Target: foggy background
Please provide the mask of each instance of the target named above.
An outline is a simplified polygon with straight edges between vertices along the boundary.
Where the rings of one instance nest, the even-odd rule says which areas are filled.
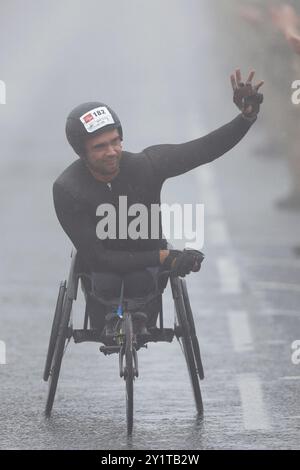
[[[0,365],[1,420],[0,448],[95,449],[138,448],[152,449],[249,448],[297,448],[299,444],[299,367],[291,362],[291,343],[300,338],[299,306],[300,292],[299,284],[300,262],[298,251],[300,230],[297,192],[300,187],[297,137],[300,107],[291,105],[291,82],[300,78],[297,74],[297,56],[288,47],[269,19],[267,7],[283,2],[183,0],[117,0],[113,2],[73,0],[0,0],[0,79],[6,83],[6,104],[0,104],[1,155],[0,164],[1,267],[0,276],[0,339],[6,343],[6,364]],[[52,184],[59,174],[77,158],[68,145],[64,133],[65,119],[70,110],[81,102],[99,100],[111,106],[121,118],[124,134],[124,149],[136,152],[152,144],[184,142],[201,136],[233,119],[239,113],[233,104],[229,75],[240,65],[244,78],[254,67],[257,80],[264,79],[265,102],[258,120],[240,144],[232,151],[215,162],[165,183],[162,202],[205,203],[205,262],[200,273],[189,277],[188,282],[206,375],[203,385],[204,421],[197,421],[183,357],[178,344],[154,344],[140,354],[140,377],[135,384],[135,433],[131,441],[126,440],[124,385],[118,377],[117,358],[100,356],[97,344],[71,345],[64,359],[52,419],[46,422],[42,416],[48,386],[41,380],[59,282],[67,276],[70,263],[71,244],[56,220],[52,199]],[[239,9],[250,4],[263,8],[261,23],[249,22]],[[166,320],[172,325],[172,302],[169,293],[165,298]],[[279,202],[291,193],[295,195],[292,210]],[[74,308],[79,322],[83,317],[82,298]],[[248,385],[251,397],[244,393]]]

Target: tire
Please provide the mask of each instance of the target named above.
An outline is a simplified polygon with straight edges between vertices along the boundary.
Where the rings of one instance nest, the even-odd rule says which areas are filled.
[[[47,399],[46,403],[45,412],[46,417],[50,417],[55,397],[59,375],[66,342],[68,338],[68,330],[70,318],[72,307],[72,299],[68,298],[67,293],[64,298],[62,316],[59,328],[57,340],[56,342],[48,381],[49,385]]]
[[[198,414],[203,414],[203,406],[199,378],[195,361],[190,330],[185,307],[183,296],[183,292],[181,280],[178,279],[178,283],[177,286],[179,290],[178,294],[175,299],[176,314],[181,333],[181,341],[186,362],[194,397],[196,408]]]
[[[59,291],[53,321],[51,331],[49,342],[48,350],[46,360],[43,377],[43,381],[48,381],[50,373],[52,360],[58,335],[59,327],[61,321],[63,304],[66,288],[66,281],[60,283]]]
[[[204,372],[201,357],[200,349],[198,340],[192,311],[189,299],[186,283],[184,279],[182,281],[182,289],[184,302],[185,306],[186,314],[190,329],[190,332],[194,356],[198,372],[200,380],[204,380]]]
[[[133,354],[133,330],[132,319],[130,315],[126,315],[125,320],[125,370],[126,392],[126,408],[127,430],[127,434],[132,436],[133,426],[133,411],[134,407],[133,402],[133,389],[134,377]]]

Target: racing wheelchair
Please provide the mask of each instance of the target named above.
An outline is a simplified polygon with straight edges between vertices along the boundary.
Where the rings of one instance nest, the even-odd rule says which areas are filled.
[[[204,380],[204,374],[199,345],[185,280],[166,272],[161,272],[170,283],[175,310],[174,321],[174,328],[164,328],[164,323],[162,303],[162,292],[158,289],[146,298],[140,299],[125,299],[122,287],[120,297],[114,301],[108,301],[104,299],[98,299],[100,303],[105,305],[108,311],[115,312],[116,319],[113,336],[106,336],[101,330],[91,328],[87,308],[85,313],[82,329],[74,329],[72,319],[72,305],[77,297],[79,280],[86,300],[93,295],[88,279],[88,275],[83,270],[83,265],[75,248],[71,255],[71,264],[67,281],[60,283],[43,377],[44,381],[48,382],[48,391],[45,409],[45,417],[50,417],[54,402],[64,352],[71,339],[76,343],[91,341],[101,343],[100,350],[103,354],[119,354],[119,363],[120,377],[124,379],[126,386],[126,405],[127,433],[131,436],[133,428],[133,411],[134,381],[139,375],[137,351],[142,347],[147,347],[148,342],[172,342],[175,337],[180,344],[184,354],[192,388],[197,413],[201,415],[203,411],[203,406],[200,385],[200,380]],[[147,334],[140,333],[136,325],[139,314],[148,302],[152,302],[155,298],[158,308],[158,325],[148,329]]]

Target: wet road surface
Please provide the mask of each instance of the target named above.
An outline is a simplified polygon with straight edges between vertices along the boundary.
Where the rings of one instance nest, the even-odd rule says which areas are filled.
[[[298,243],[300,233],[299,214],[278,213],[272,204],[289,184],[283,161],[253,157],[253,150],[264,134],[258,122],[238,148],[214,163],[167,182],[162,196],[165,202],[205,203],[205,262],[200,273],[189,276],[188,283],[206,376],[202,386],[205,411],[203,419],[197,419],[183,356],[178,344],[154,344],[139,353],[140,376],[135,385],[135,430],[131,440],[126,437],[124,383],[119,379],[117,358],[100,355],[97,344],[70,345],[65,355],[52,419],[46,421],[43,416],[47,386],[41,379],[59,281],[67,276],[71,245],[57,223],[52,205],[51,186],[54,179],[74,158],[63,136],[65,114],[77,103],[93,99],[108,101],[124,120],[125,148],[135,151],[154,143],[185,141],[202,135],[234,117],[228,75],[237,64],[229,64],[228,70],[216,60],[217,49],[212,15],[207,2],[129,2],[130,6],[108,7],[106,2],[91,2],[89,11],[82,1],[65,1],[54,6],[47,2],[29,2],[24,22],[18,1],[10,1],[1,20],[1,42],[10,31],[15,31],[14,41],[5,44],[1,65],[8,92],[6,105],[0,108],[3,133],[0,169],[2,178],[0,202],[2,225],[0,296],[1,310],[0,339],[6,343],[6,365],[0,365],[1,415],[0,448],[8,449],[299,449],[300,411],[299,397],[300,367],[291,362],[291,343],[300,338],[299,306],[300,298],[300,260],[294,257],[292,247]],[[172,326],[173,312],[171,297],[168,291],[164,299],[167,326]],[[80,325],[84,305],[81,297],[75,306],[75,321]],[[229,104],[220,110],[220,97]],[[207,83],[214,83],[213,95]]]

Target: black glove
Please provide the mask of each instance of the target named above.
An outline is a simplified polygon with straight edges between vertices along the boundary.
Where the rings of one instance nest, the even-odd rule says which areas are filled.
[[[263,101],[263,95],[260,93],[258,91],[264,83],[264,81],[261,81],[254,85],[252,82],[255,74],[254,70],[251,71],[245,83],[243,82],[241,72],[238,68],[231,76],[231,83],[233,91],[233,100],[236,105],[241,111],[244,118],[254,122],[260,109],[260,105]]]
[[[170,270],[173,275],[178,276],[185,277],[185,275],[190,273],[191,271],[196,272],[200,270],[202,262],[204,258],[204,254],[198,250],[188,249],[184,249],[183,251],[175,250],[171,250],[163,265],[167,270]]]
[[[248,118],[252,118],[256,117],[260,110],[260,106],[263,102],[264,97],[262,93],[255,93],[255,94],[245,97],[244,102],[245,109],[246,109],[251,105],[253,110],[249,113],[244,113],[244,117]]]
[[[240,83],[236,89],[234,90],[233,101],[242,112],[243,116],[247,119],[255,119],[260,110],[260,106],[263,102],[263,94],[256,91],[251,85]],[[252,108],[251,112],[246,112],[250,105]]]

